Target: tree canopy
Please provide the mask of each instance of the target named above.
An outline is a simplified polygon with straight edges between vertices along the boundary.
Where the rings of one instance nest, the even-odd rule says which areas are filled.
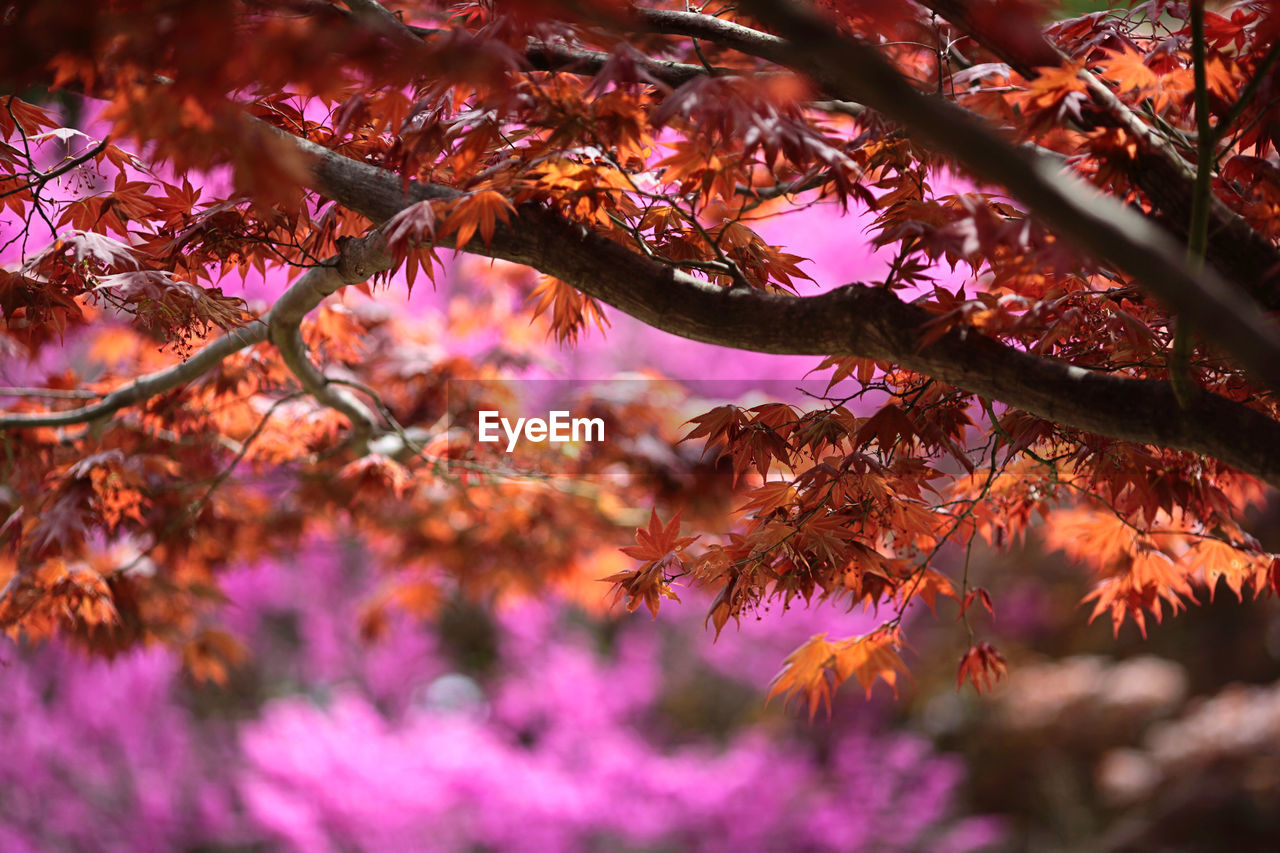
[[[773,688],[818,709],[842,681],[898,683],[907,608],[952,598],[962,617],[958,678],[983,690],[1006,670],[1003,655],[969,627],[970,610],[999,608],[999,593],[969,584],[968,555],[978,542],[1010,548],[1033,527],[1093,573],[1092,614],[1144,626],[1224,583],[1239,597],[1278,584],[1276,563],[1246,524],[1280,478],[1280,247],[1278,18],[1268,3],[1149,2],[1072,17],[1030,0],[768,0],[706,5],[538,0],[460,3],[302,0],[80,3],[22,0],[4,5],[0,136],[3,350],[0,622],[12,636],[68,635],[103,655],[157,640],[180,647],[192,672],[218,678],[245,650],[217,624],[219,570],[242,559],[289,554],[323,530],[354,528],[396,569],[362,620],[371,635],[390,606],[429,614],[445,594],[514,595],[603,576],[618,601],[654,612],[684,584],[708,589],[714,632],[762,607],[823,600],[878,609],[883,625],[868,635],[813,638],[787,658]],[[478,440],[474,413],[503,407],[503,382],[531,357],[530,331],[566,345],[606,331],[613,311],[681,337],[756,353],[810,355],[827,391],[819,401],[720,405],[682,425],[658,389],[581,401],[608,426],[604,442],[539,449],[551,477]],[[877,281],[813,281],[800,251],[763,236],[776,221],[813,215],[840,216],[850,245],[866,240],[886,262]],[[432,286],[455,252],[503,261],[468,280],[443,329],[403,309],[403,288]],[[485,351],[440,353],[442,337],[482,328],[495,338]]]

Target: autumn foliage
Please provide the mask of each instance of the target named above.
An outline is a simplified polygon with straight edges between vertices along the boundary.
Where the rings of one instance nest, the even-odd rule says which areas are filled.
[[[750,2],[689,12],[684,3],[191,2],[16,2],[4,13],[0,126],[0,344],[8,387],[0,388],[0,624],[13,638],[69,637],[106,656],[149,642],[176,646],[193,675],[218,680],[252,651],[220,626],[219,573],[253,558],[283,559],[333,530],[356,531],[393,571],[362,609],[361,629],[376,638],[393,608],[428,615],[453,594],[489,600],[558,587],[654,614],[684,586],[705,590],[714,634],[764,608],[831,603],[880,615],[873,633],[811,639],[787,657],[770,690],[816,713],[843,681],[899,688],[915,611],[956,626],[957,683],[989,690],[1008,667],[972,615],[998,611],[1001,593],[971,583],[970,562],[1035,535],[1083,567],[1088,617],[1139,628],[1226,589],[1241,600],[1277,587],[1277,563],[1248,526],[1280,478],[1280,247],[1280,21],[1268,3],[1150,3],[1074,17],[1033,2]],[[719,402],[686,421],[679,384],[653,380],[644,393],[587,395],[576,405],[607,423],[607,441],[515,458],[477,440],[474,413],[507,404],[507,380],[547,358],[546,339],[567,346],[603,333],[618,312],[686,338],[762,353],[810,355],[820,394],[804,401]],[[884,275],[861,282],[813,280],[800,247],[767,237],[790,216],[842,217],[843,234],[874,247]],[[405,291],[459,282],[458,253],[504,262],[475,268],[441,325],[403,307]],[[448,348],[471,335],[488,345]]]

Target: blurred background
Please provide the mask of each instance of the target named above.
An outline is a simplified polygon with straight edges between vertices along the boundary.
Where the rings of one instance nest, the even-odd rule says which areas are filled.
[[[813,633],[874,627],[876,616],[821,608],[766,613],[713,641],[697,594],[651,618],[607,611],[598,600],[449,601],[430,622],[390,614],[376,640],[361,635],[361,610],[377,583],[360,542],[321,542],[289,563],[245,566],[226,577],[227,628],[252,650],[223,685],[195,683],[172,652],[156,648],[104,662],[55,646],[3,650],[0,685],[0,849],[7,851],[694,851],[1263,850],[1280,834],[1280,614],[1271,598],[1239,604],[1229,592],[1151,628],[1145,642],[1129,624],[1115,641],[1105,620],[1086,625],[1082,574],[1036,547],[970,561],[976,582],[1000,590],[995,619],[976,624],[1010,659],[1010,677],[989,696],[954,688],[960,629],[951,602],[909,624],[913,676],[896,701],[882,684],[868,701],[854,684],[839,690],[830,719],[765,699],[769,679],[791,649]]]
[[[447,853],[538,851],[1057,851],[1272,850],[1280,836],[1280,609],[1272,596],[1240,602],[1227,590],[1197,589],[1201,603],[1140,633],[1130,622],[1114,638],[1109,620],[1088,621],[1088,578],[1032,536],[1008,553],[974,552],[969,583],[997,591],[994,617],[969,610],[975,629],[1008,657],[1010,674],[989,696],[956,689],[956,666],[967,641],[951,601],[907,624],[911,676],[895,698],[882,683],[868,700],[853,684],[838,691],[830,717],[764,697],[786,654],[815,632],[847,636],[879,625],[876,615],[821,608],[768,611],[714,640],[704,621],[708,602],[691,590],[656,618],[609,609],[598,578],[618,567],[586,567],[582,591],[521,598],[445,601],[428,620],[390,612],[372,631],[367,616],[384,570],[357,536],[313,543],[289,561],[242,565],[224,578],[226,631],[250,652],[220,683],[196,680],[174,652],[156,647],[104,662],[57,645],[0,647],[0,851],[439,851]],[[530,362],[539,376],[596,378],[645,367],[689,379],[758,381],[802,377],[815,360],[745,355],[672,339],[613,314],[609,334]],[[848,223],[819,215],[764,233],[812,261],[805,269],[826,286],[883,275],[885,261],[849,248]],[[453,260],[438,289],[383,300],[397,311],[436,313],[467,292],[467,262]],[[1251,529],[1266,550],[1280,550],[1280,505],[1257,512]],[[1075,1],[1075,14],[1107,5]]]

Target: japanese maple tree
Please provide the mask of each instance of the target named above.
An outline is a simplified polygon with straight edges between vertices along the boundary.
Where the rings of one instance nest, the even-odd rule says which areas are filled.
[[[69,635],[104,655],[153,640],[180,646],[192,671],[217,679],[245,650],[216,624],[218,570],[239,560],[296,553],[300,542],[335,527],[354,526],[397,571],[366,611],[363,628],[376,635],[387,606],[429,613],[443,595],[519,593],[606,574],[617,600],[656,612],[677,582],[709,589],[714,631],[762,606],[827,600],[876,608],[884,623],[869,635],[813,638],[787,658],[773,693],[801,696],[814,711],[842,681],[898,683],[904,616],[912,602],[996,611],[1000,599],[939,562],[944,547],[1011,546],[1033,525],[1094,573],[1093,615],[1144,626],[1224,582],[1239,597],[1277,584],[1276,561],[1244,527],[1244,513],[1280,481],[1280,247],[1280,19],[1268,3],[1150,2],[1071,18],[1030,0],[744,0],[739,4],[627,3],[130,0],[93,4],[28,0],[0,5],[2,238],[0,340],[14,385],[0,389],[2,624],[12,636]],[[532,477],[450,415],[495,407],[504,369],[547,336],[565,344],[604,331],[614,310],[684,338],[763,353],[811,355],[830,387],[819,405],[718,406],[683,426],[656,395],[589,401],[611,425],[606,443],[552,459],[562,477]],[[817,210],[847,217],[849,239],[868,239],[888,264],[880,281],[811,281],[798,249],[762,237],[773,218]],[[455,251],[503,261],[450,308],[445,331],[397,308],[388,287],[427,287]],[[957,678],[986,689],[1007,667],[998,649],[966,630]],[[431,355],[441,333],[489,328],[501,342],[484,354]],[[235,296],[241,282],[286,283],[264,307]],[[621,529],[636,529],[636,544],[617,551]],[[646,452],[639,436],[659,437],[664,453]]]

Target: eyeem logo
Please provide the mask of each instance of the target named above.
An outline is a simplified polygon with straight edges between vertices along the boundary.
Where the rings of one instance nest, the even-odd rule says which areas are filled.
[[[499,426],[507,438],[506,453],[513,452],[520,439],[535,443],[598,442],[604,442],[604,420],[600,418],[571,418],[568,410],[557,410],[549,412],[547,418],[517,418],[514,424],[495,410],[481,410],[478,414],[478,441],[488,443],[500,442]]]
[[[718,471],[718,450],[707,451],[702,441],[681,441],[694,427],[690,420],[728,403],[748,411],[763,400],[795,400],[797,405],[820,406],[826,383],[822,378],[778,380],[768,383],[757,380],[671,380],[639,375],[625,375],[604,379],[491,377],[446,380],[443,428],[431,450],[461,476],[519,476],[617,479],[661,473],[703,477]],[[427,419],[435,415],[438,398],[424,398],[422,412]]]

